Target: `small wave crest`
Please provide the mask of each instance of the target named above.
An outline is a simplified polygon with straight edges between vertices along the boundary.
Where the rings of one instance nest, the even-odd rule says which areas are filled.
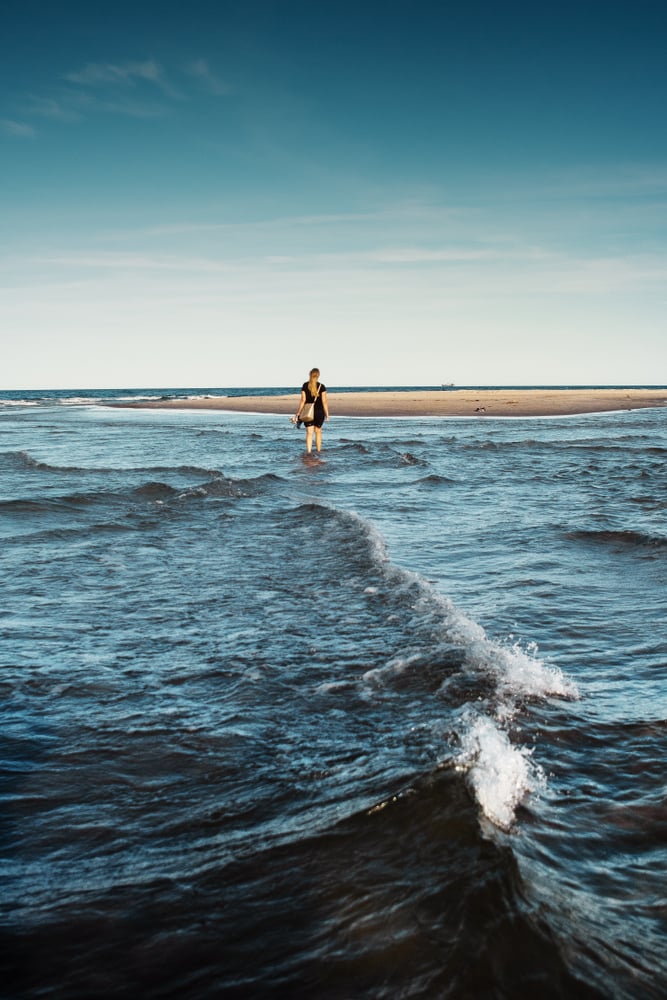
[[[49,469],[49,466],[32,457],[28,451],[8,451],[0,453],[0,467],[9,470],[22,470]]]
[[[164,500],[177,494],[177,490],[167,484],[160,482],[148,482],[141,486],[136,488],[134,492],[136,496],[152,499],[160,499]]]
[[[221,476],[217,476],[203,483],[176,487],[160,481],[151,481],[141,485],[133,491],[135,496],[164,503],[172,499],[179,502],[194,500],[219,499],[230,499],[243,497],[249,494],[236,482]]]
[[[493,719],[470,712],[465,719],[460,737],[461,741],[461,751],[456,763],[458,769],[467,772],[470,785],[485,816],[494,824],[504,830],[509,830],[514,822],[516,809],[526,796],[545,786],[544,772],[532,759],[532,751],[525,747],[516,746],[511,743],[508,734]]]
[[[264,473],[259,476],[250,478],[240,479],[234,481],[239,488],[243,490],[246,495],[258,495],[264,490],[284,482],[282,477],[274,473]]]
[[[186,476],[211,477],[218,475],[217,470],[193,465],[112,467],[106,466],[64,466],[38,460],[27,451],[16,451],[0,452],[0,468],[59,473],[79,473],[107,475],[113,473],[141,473],[158,475],[169,474]]]
[[[667,537],[631,530],[613,530],[595,529],[589,530],[585,529],[568,533],[568,537],[574,541],[591,542],[595,544],[606,545],[619,549],[662,549],[667,547]]]
[[[420,466],[422,467],[427,465],[428,463],[411,452],[407,451],[400,454],[399,459],[400,465]]]
[[[418,480],[418,485],[423,486],[436,488],[443,485],[456,483],[454,479],[436,473],[432,473]]]
[[[551,696],[574,700],[580,696],[576,684],[557,667],[547,664],[540,658],[537,645],[533,642],[525,648],[510,636],[505,642],[490,639],[479,624],[455,610],[451,634],[465,649],[465,666],[468,672],[492,682],[492,692],[477,695],[479,707],[466,704],[458,731],[461,747],[458,765],[467,771],[470,784],[484,816],[501,829],[509,830],[514,822],[516,810],[525,798],[543,788],[546,782],[543,771],[532,759],[532,750],[511,742],[507,728],[516,718],[518,706],[527,699],[538,701]],[[484,688],[481,682],[477,687],[483,692]],[[448,693],[444,684],[443,695]]]
[[[564,698],[577,698],[579,693],[575,683],[564,675],[559,668],[545,664],[538,654],[538,647],[534,642],[523,648],[519,642],[511,642],[511,636],[507,644],[488,639],[482,629],[482,635],[471,640],[467,646],[467,662],[474,668],[491,674],[495,678],[501,697],[510,698],[558,696]]]
[[[356,455],[357,454],[365,455],[370,454],[370,449],[362,442],[345,438],[340,438],[337,448],[338,454],[349,452]]]
[[[102,397],[98,396],[72,396],[70,397],[63,397],[55,399],[54,401],[56,405],[67,406],[83,406],[98,403],[102,401]]]
[[[458,612],[450,634],[461,643],[465,651],[465,665],[469,684],[477,674],[481,680],[473,685],[471,693],[477,692],[477,704],[466,703],[457,732],[462,749],[457,764],[468,773],[470,784],[484,816],[501,829],[509,830],[514,822],[516,809],[526,797],[540,790],[545,784],[544,772],[532,761],[532,750],[510,742],[508,728],[517,716],[518,706],[528,698],[536,701],[551,696],[574,700],[579,696],[575,683],[554,666],[548,665],[539,657],[537,646],[531,643],[526,649],[510,638],[504,643],[490,639],[476,622]],[[444,684],[441,692],[446,698],[449,694],[449,684]],[[491,690],[485,689],[484,681],[492,684]]]
[[[46,513],[71,509],[78,509],[86,507],[105,497],[99,494],[71,494],[54,497],[34,498],[14,498],[0,501],[0,509],[3,513],[12,514],[27,514]]]

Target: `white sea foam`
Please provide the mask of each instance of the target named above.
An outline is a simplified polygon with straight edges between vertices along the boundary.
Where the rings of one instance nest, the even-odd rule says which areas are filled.
[[[108,401],[117,402],[127,402],[125,401],[133,402],[157,400],[162,398],[159,394],[147,395],[141,395],[133,394],[131,395],[115,396]]]
[[[547,665],[539,658],[537,646],[532,643],[525,649],[518,643],[507,645],[484,638],[472,643],[467,649],[467,659],[470,664],[491,674],[495,677],[498,687],[498,693],[502,696],[523,696],[544,697],[552,695],[569,698],[578,698],[578,691],[575,683],[564,676],[561,670],[556,667]]]
[[[450,605],[453,617],[448,631],[451,639],[458,645],[463,646],[466,652],[466,663],[475,669],[487,673],[495,679],[499,695],[504,696],[525,696],[544,697],[552,695],[568,698],[579,698],[579,693],[575,683],[564,675],[560,669],[552,665],[548,665],[540,658],[537,644],[531,643],[524,648],[519,642],[508,644],[490,639],[480,625]]]
[[[542,769],[532,760],[532,750],[511,742],[505,726],[516,714],[518,700],[526,697],[541,698],[552,696],[578,699],[579,693],[575,683],[557,668],[544,662],[535,643],[531,643],[524,647],[509,636],[507,642],[496,641],[489,638],[481,626],[454,606],[448,599],[443,598],[440,603],[448,615],[447,637],[464,650],[464,667],[488,676],[494,683],[492,718],[469,707],[458,734],[462,748],[456,765],[467,772],[470,785],[484,816],[499,828],[507,831],[513,824],[517,806],[529,795],[544,787],[546,780]]]
[[[74,396],[70,397],[65,397],[54,400],[56,404],[62,406],[78,406],[89,405],[100,401],[100,397],[96,396]]]
[[[517,642],[506,644],[489,639],[479,625],[462,614],[456,614],[452,633],[465,648],[465,665],[491,678],[495,683],[493,718],[471,711],[466,715],[459,736],[462,748],[457,764],[468,772],[470,784],[485,817],[503,830],[509,829],[514,821],[516,808],[525,797],[545,784],[544,774],[531,758],[532,751],[525,747],[512,744],[503,726],[516,715],[517,700],[525,697],[542,698],[549,696],[575,698],[579,697],[576,684],[556,667],[547,665],[539,656],[537,645],[533,643],[524,648]]]
[[[395,678],[402,675],[407,671],[417,662],[422,661],[422,655],[419,653],[406,657],[396,657],[387,662],[384,666],[370,669],[362,675],[363,682],[374,687],[381,687]]]
[[[530,749],[512,745],[506,732],[487,716],[470,716],[461,735],[462,750],[457,760],[457,767],[468,772],[469,780],[483,813],[492,823],[505,830],[509,829],[514,821],[516,808],[528,794],[537,790],[544,785],[543,771],[532,761]]]

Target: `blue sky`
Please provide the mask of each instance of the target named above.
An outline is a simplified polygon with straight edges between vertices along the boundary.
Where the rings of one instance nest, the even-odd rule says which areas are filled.
[[[299,384],[314,363],[330,385],[667,383],[667,59],[667,9],[663,3],[391,3],[192,2],[97,5],[10,0],[3,8],[0,50],[0,331],[3,349],[0,388],[269,385]]]

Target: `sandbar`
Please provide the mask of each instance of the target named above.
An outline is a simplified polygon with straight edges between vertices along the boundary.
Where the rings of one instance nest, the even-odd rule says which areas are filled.
[[[548,388],[488,389],[449,388],[441,390],[365,391],[327,392],[331,417],[523,417],[560,416],[662,407],[667,406],[667,388]],[[272,396],[211,396],[194,398],[162,399],[126,402],[115,405],[124,407],[175,410],[216,410],[284,415],[293,415],[298,407],[299,393],[298,389],[293,394]]]

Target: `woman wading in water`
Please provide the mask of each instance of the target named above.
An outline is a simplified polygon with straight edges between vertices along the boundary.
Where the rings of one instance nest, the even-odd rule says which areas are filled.
[[[299,405],[294,419],[296,423],[303,422],[306,428],[306,453],[310,455],[312,451],[313,429],[315,433],[316,449],[319,454],[321,450],[322,442],[322,428],[324,421],[329,419],[326,387],[318,381],[320,374],[319,369],[313,368],[310,372],[309,381],[303,383]],[[309,406],[314,403],[312,415],[307,418],[301,414],[309,412]]]

